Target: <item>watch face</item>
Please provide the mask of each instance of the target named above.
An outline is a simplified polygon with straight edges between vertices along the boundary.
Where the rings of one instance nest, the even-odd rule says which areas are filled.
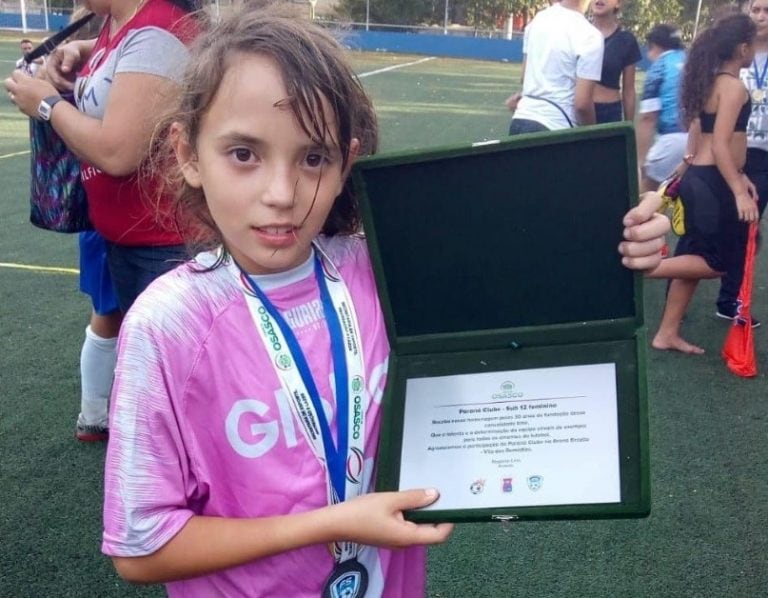
[[[44,100],[42,100],[39,105],[37,110],[38,114],[42,120],[49,121],[51,112],[51,106]]]
[[[49,121],[51,116],[52,107],[62,99],[60,96],[50,96],[43,99],[40,103],[37,110],[38,115],[41,119],[45,121]]]

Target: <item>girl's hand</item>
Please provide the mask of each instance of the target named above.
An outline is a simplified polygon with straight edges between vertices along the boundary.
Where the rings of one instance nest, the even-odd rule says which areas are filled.
[[[366,494],[328,508],[329,517],[334,518],[328,522],[331,527],[331,537],[343,541],[348,541],[366,545],[399,548],[415,545],[425,545],[441,543],[447,540],[454,526],[448,523],[436,524],[419,524],[404,520],[403,511],[423,507],[433,503],[440,496],[436,489],[426,489]]]
[[[743,179],[746,186],[748,194],[756,201],[758,201],[759,197],[756,186],[752,182],[747,176],[746,174],[742,173]]]
[[[623,220],[624,228],[623,236],[625,240],[619,246],[619,252],[622,256],[622,262],[625,267],[636,270],[650,270],[658,266],[661,260],[661,251],[665,243],[665,236],[670,228],[669,219],[664,215],[657,213],[663,203],[660,195],[655,191],[642,194],[640,203],[626,214]]]
[[[44,98],[54,95],[58,95],[58,91],[54,88],[52,84],[46,81],[32,77],[17,68],[5,81],[4,85],[12,102],[26,115],[34,118],[38,118],[37,110],[40,103]]]
[[[512,112],[516,112],[515,111],[519,102],[522,97],[522,93],[517,93],[513,94],[506,99],[505,102],[506,107]]]
[[[739,220],[745,222],[756,222],[759,217],[759,213],[757,203],[753,195],[749,192],[740,192],[735,198]]]

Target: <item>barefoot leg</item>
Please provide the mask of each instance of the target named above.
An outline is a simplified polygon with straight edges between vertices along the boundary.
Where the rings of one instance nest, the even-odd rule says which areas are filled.
[[[698,280],[682,279],[673,279],[670,284],[665,308],[659,328],[651,344],[655,349],[664,350],[675,350],[690,354],[701,354],[705,352],[702,348],[687,342],[681,337],[679,333],[682,320],[688,306],[698,285]]]

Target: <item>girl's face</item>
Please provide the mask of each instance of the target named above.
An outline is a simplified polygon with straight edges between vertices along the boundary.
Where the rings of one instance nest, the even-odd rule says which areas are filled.
[[[647,56],[650,61],[653,62],[663,53],[663,49],[659,46],[655,44],[648,44],[647,49]]]
[[[178,124],[173,129],[176,151],[187,184],[203,190],[209,210],[224,240],[225,246],[241,267],[251,274],[266,274],[284,271],[301,264],[309,257],[311,243],[323,226],[336,197],[340,194],[347,172],[342,170],[342,156],[335,141],[329,136],[319,142],[310,138],[301,128],[289,107],[279,105],[288,97],[280,71],[272,60],[264,56],[242,54],[234,57],[207,112],[202,118],[196,147],[191,148]],[[359,142],[352,140],[352,157],[356,152]],[[335,132],[335,122],[328,117],[329,128]]]
[[[590,7],[593,15],[598,16],[604,16],[617,13],[619,6],[619,0],[592,0]]]
[[[757,29],[757,36],[763,38],[768,37],[768,0],[753,0],[749,7],[749,14],[751,18],[756,25]]]

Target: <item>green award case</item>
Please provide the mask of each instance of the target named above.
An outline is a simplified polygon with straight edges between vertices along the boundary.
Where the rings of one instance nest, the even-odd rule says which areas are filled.
[[[527,504],[520,497],[536,485],[512,470],[508,488],[516,498],[515,506],[472,507],[470,494],[467,507],[443,509],[438,501],[431,509],[410,511],[405,515],[413,521],[471,521],[643,517],[650,511],[647,402],[642,276],[623,268],[617,248],[622,239],[622,217],[638,198],[634,131],[628,124],[611,124],[536,135],[525,135],[498,142],[371,157],[357,161],[353,176],[391,347],[388,381],[384,391],[376,490],[399,490],[402,460],[412,458],[402,450],[407,381],[414,379],[597,364],[615,364],[618,499],[607,503]],[[444,479],[464,475],[459,471],[443,471]]]

